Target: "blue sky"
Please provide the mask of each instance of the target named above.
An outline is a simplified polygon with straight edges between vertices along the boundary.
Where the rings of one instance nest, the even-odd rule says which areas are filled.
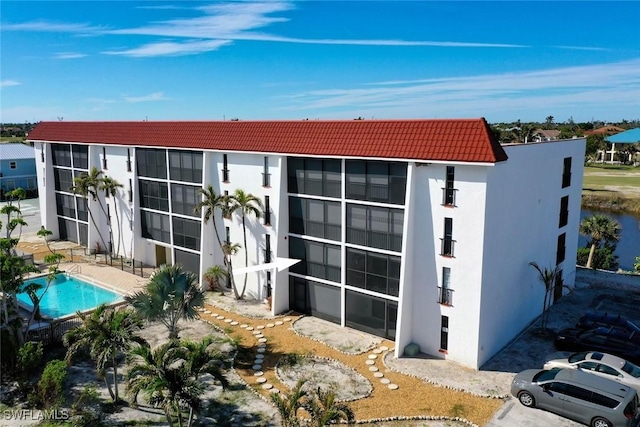
[[[543,121],[551,115],[559,122],[573,118],[576,122],[595,120],[613,121],[640,119],[640,2],[545,2],[315,1],[297,2],[85,1],[4,1],[0,3],[1,54],[0,94],[2,122],[54,120],[181,120],[263,119],[442,118],[486,117],[489,122],[512,121]]]

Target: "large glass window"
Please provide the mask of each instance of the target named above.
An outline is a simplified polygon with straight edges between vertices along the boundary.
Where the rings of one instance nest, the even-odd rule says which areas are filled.
[[[58,218],[58,222],[60,238],[62,240],[79,243],[78,242],[77,224],[76,221],[69,220],[59,217]]]
[[[71,152],[69,144],[51,144],[52,154],[53,166],[63,166],[70,167],[72,166],[71,161]]]
[[[160,149],[149,149],[137,148],[135,153],[138,176],[164,179],[167,177],[166,150]]]
[[[80,169],[88,169],[88,146],[84,145],[71,145],[72,150],[73,162],[73,167]]]
[[[291,308],[302,313],[309,314],[336,323],[340,323],[341,317],[341,300],[340,289],[341,288],[301,278],[290,276],[290,304]]]
[[[170,243],[170,235],[169,216],[167,215],[160,214],[147,211],[141,211],[142,237],[148,238],[166,243]]]
[[[73,178],[73,174],[71,170],[65,169],[53,168],[54,176],[54,184],[57,191],[71,192],[71,189],[74,185]]]
[[[396,204],[404,204],[406,188],[406,177],[407,169],[405,163],[374,161],[348,160],[346,163],[346,197],[351,199],[362,200]]]
[[[563,165],[562,184],[562,188],[565,188],[571,185],[571,176],[572,158],[568,157],[563,159]]]
[[[341,282],[341,251],[339,246],[306,240],[294,237],[289,237],[289,255],[291,258],[303,260],[290,268],[291,272],[315,277],[337,282]]]
[[[173,217],[173,231],[174,245],[196,250],[200,250],[200,227],[201,225],[199,221],[183,219],[177,217]]]
[[[87,221],[89,220],[88,215],[88,203],[86,198],[82,197],[76,197],[77,209],[77,215],[78,219],[83,221]]]
[[[403,228],[404,212],[399,209],[395,209],[347,204],[347,242],[355,244],[400,252],[402,249],[402,232]]]
[[[170,150],[169,155],[170,176],[172,180],[198,183],[202,183],[202,169],[203,161],[201,152],[179,151]]]
[[[75,203],[74,196],[61,194],[56,192],[56,196],[57,214],[63,216],[75,219],[76,218]]]
[[[559,219],[559,228],[561,228],[566,225],[567,225],[568,221],[568,217],[569,211],[568,213],[569,196],[565,196],[561,198],[560,210]]]
[[[191,272],[197,276],[199,276],[200,264],[200,255],[198,254],[176,249],[175,252],[175,263],[181,265],[185,271]]]
[[[200,199],[199,196],[199,187],[176,184],[171,184],[172,200],[172,212],[192,216],[198,216],[195,212],[195,208]]]
[[[399,296],[399,288],[400,268],[401,262],[399,257],[360,250],[351,248],[347,248],[347,258],[346,262],[347,274],[347,285],[357,287],[384,294],[395,296]]]
[[[140,202],[141,207],[146,208],[165,211],[169,211],[168,196],[168,185],[165,183],[153,181],[139,180]]]
[[[335,240],[340,240],[341,234],[341,206],[339,202],[331,202],[293,197],[289,197],[290,223],[290,232],[294,233]]]
[[[375,335],[390,339],[395,340],[397,316],[397,304],[396,302],[347,290],[346,293],[346,325]]]
[[[292,157],[288,159],[288,192],[293,193],[337,197],[341,197],[341,161],[337,160],[301,158],[294,158]]]

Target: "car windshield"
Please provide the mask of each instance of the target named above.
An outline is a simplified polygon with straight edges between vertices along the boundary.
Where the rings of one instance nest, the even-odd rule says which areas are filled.
[[[582,352],[580,353],[576,353],[569,356],[568,361],[571,363],[573,363],[585,360],[587,353],[588,352]]]
[[[552,369],[550,370],[544,370],[537,373],[532,379],[533,382],[539,382],[551,380],[555,378],[560,369]]]
[[[637,366],[629,362],[625,362],[624,366],[622,368],[623,371],[636,378],[640,378],[640,367]]]

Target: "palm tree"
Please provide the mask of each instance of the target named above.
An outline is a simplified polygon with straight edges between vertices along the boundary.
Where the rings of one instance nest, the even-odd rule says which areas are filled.
[[[204,304],[205,298],[205,292],[200,288],[196,275],[186,271],[179,265],[164,265],[154,272],[149,282],[145,285],[145,289],[125,298],[138,312],[144,319],[152,321],[157,320],[164,324],[169,330],[169,339],[178,339],[179,328],[178,323],[179,319],[194,320],[199,318],[198,308]]]
[[[181,345],[177,340],[172,340],[152,351],[147,347],[139,347],[131,351],[129,359],[131,363],[127,375],[127,392],[134,405],[140,392],[146,396],[148,402],[156,407],[162,407],[165,412],[169,425],[173,425],[172,414],[176,414],[179,427],[183,425],[182,409],[187,406],[190,412],[187,426],[191,424],[194,413],[200,409],[201,405],[200,395],[204,393],[204,386],[198,379],[199,375],[207,373],[219,380],[224,388],[228,387],[228,382],[215,362],[215,355],[207,352],[210,342],[206,339],[199,343],[192,343],[186,342]]]
[[[231,257],[237,253],[239,245],[233,244],[229,242],[223,242],[219,234],[216,217],[216,213],[220,211],[222,216],[226,218],[230,215],[229,207],[230,197],[217,194],[210,184],[206,189],[201,189],[200,192],[203,198],[201,202],[195,208],[196,213],[204,212],[203,220],[205,224],[211,220],[213,224],[217,241],[223,255],[223,261],[227,269],[227,277],[230,281],[236,299],[240,299],[236,287],[232,269]]]
[[[334,391],[324,391],[318,388],[302,406],[311,416],[311,421],[310,425],[316,427],[322,427],[342,421],[346,421],[348,425],[352,425],[355,420],[354,414],[347,404],[336,402]]]
[[[125,187],[116,180],[106,175],[102,180],[101,184],[100,189],[107,191],[112,198],[114,203],[114,207],[118,229],[118,243],[115,252],[117,258],[119,255],[119,250],[122,238],[122,225],[120,220],[118,211],[117,202],[118,189]],[[111,236],[113,235],[112,230],[111,222],[109,220],[109,227]],[[122,244],[123,248],[124,251],[124,244]]]
[[[222,279],[228,277],[228,273],[224,267],[219,265],[216,265],[211,267],[205,272],[204,276],[205,280],[207,280],[210,291],[215,291],[217,287],[223,296],[224,294],[224,288],[220,283]]]
[[[104,248],[106,249],[107,245],[97,224],[90,206],[89,195],[93,201],[99,200],[98,193],[99,181],[101,173],[95,166],[91,171],[91,175],[86,172],[81,173],[81,174],[73,179],[73,186],[70,190],[75,194],[77,194],[87,198],[87,211],[93,225],[96,230]]]
[[[63,344],[68,347],[65,359],[69,362],[81,348],[88,348],[90,356],[94,359],[98,371],[103,378],[111,396],[114,402],[118,402],[119,397],[118,390],[117,357],[120,352],[129,352],[136,343],[140,346],[136,348],[145,348],[149,347],[144,339],[135,334],[142,328],[142,321],[133,310],[117,310],[107,307],[106,304],[102,304],[89,314],[83,314],[78,312],[82,325],[67,332],[63,337]],[[113,369],[113,377],[114,391],[112,391],[106,376],[106,368],[109,363]]]
[[[584,235],[589,237],[591,246],[586,266],[586,268],[591,268],[591,267],[596,249],[604,242],[617,242],[620,238],[621,226],[619,222],[612,218],[605,215],[592,215],[592,216],[585,218],[580,222],[579,229],[580,234]]]
[[[283,395],[272,393],[270,396],[272,402],[276,407],[282,419],[282,427],[296,427],[300,426],[300,422],[297,416],[298,409],[302,407],[304,403],[304,399],[307,395],[306,391],[302,389],[307,380],[305,379],[300,379],[289,394]]]
[[[227,388],[229,384],[221,369],[224,358],[220,352],[211,348],[211,346],[214,341],[212,337],[206,337],[199,341],[193,341],[183,340],[182,345],[186,350],[186,366],[189,373],[197,380],[203,374],[208,374],[221,383],[223,390]],[[189,414],[188,425],[192,424],[194,413],[194,408],[190,408]]]
[[[241,248],[240,244],[227,242],[222,245],[222,251],[225,258],[225,263],[227,267],[227,278],[230,282],[232,288],[234,292],[235,299],[240,299],[240,295],[238,293],[233,273],[232,258]]]
[[[560,267],[556,265],[554,268],[542,268],[535,262],[530,262],[529,265],[536,269],[539,275],[539,280],[545,287],[545,293],[543,305],[542,322],[541,329],[545,332],[548,319],[548,309],[551,303],[555,284],[559,278],[561,273]]]
[[[262,203],[260,199],[250,193],[246,193],[238,188],[230,198],[229,214],[239,210],[242,219],[243,233],[243,240],[245,252],[245,266],[249,267],[247,240],[246,220],[247,216],[253,215],[257,218],[260,218],[262,213]],[[245,274],[243,289],[241,291],[238,299],[242,299],[244,295],[247,286],[248,274]]]

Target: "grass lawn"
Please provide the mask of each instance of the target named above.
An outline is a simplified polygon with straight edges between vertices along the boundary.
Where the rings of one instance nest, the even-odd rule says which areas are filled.
[[[594,165],[584,168],[583,183],[583,194],[592,194],[596,192],[600,195],[604,196],[634,198],[640,198],[640,168],[626,165]]]
[[[9,142],[23,142],[25,138],[21,137],[0,137],[0,143]]]

